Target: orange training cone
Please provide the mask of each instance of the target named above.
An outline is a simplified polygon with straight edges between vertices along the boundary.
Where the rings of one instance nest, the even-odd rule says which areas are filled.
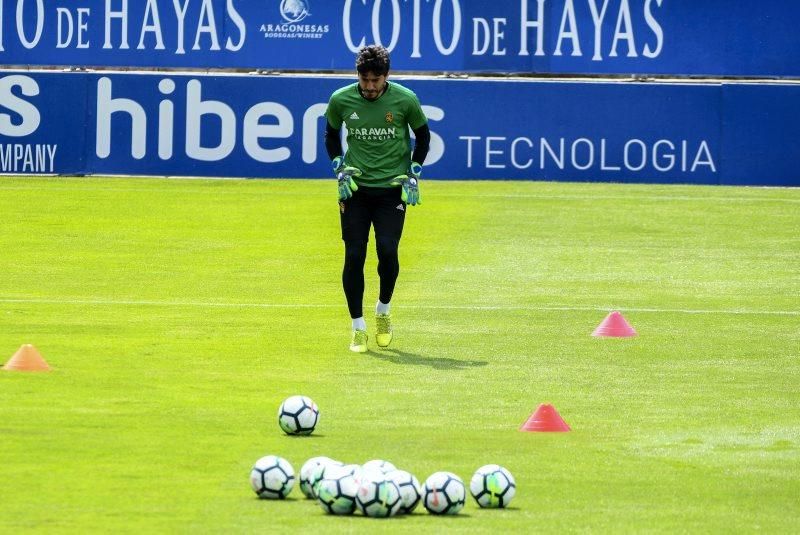
[[[569,426],[563,419],[555,408],[550,404],[541,404],[537,409],[520,428],[519,431],[534,432],[566,432],[571,430]]]
[[[49,371],[50,367],[35,347],[30,344],[23,344],[2,368],[3,370],[18,371]]]
[[[638,336],[633,327],[627,322],[620,312],[612,310],[594,331],[591,336],[600,337],[625,337]]]

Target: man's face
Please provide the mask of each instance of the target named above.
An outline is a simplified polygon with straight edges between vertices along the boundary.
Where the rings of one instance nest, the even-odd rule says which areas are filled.
[[[369,100],[373,100],[379,97],[384,90],[388,75],[380,75],[370,72],[365,73],[358,73],[358,81],[361,92],[364,97]]]

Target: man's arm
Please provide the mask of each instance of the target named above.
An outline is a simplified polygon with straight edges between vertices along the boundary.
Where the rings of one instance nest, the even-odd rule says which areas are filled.
[[[343,155],[339,129],[334,128],[330,123],[326,121],[326,128],[324,137],[326,149],[330,160],[333,161],[334,159]]]
[[[417,164],[422,165],[429,151],[430,141],[431,137],[428,125],[426,123],[416,129],[413,129],[416,139],[414,149],[412,155],[412,162],[416,162]]]
[[[326,149],[331,160],[331,165],[338,182],[339,201],[343,201],[352,197],[354,191],[358,191],[358,186],[352,177],[359,177],[362,173],[360,169],[346,166],[343,159],[343,152],[340,139],[339,130],[335,128],[327,121],[325,135],[325,143]]]
[[[428,153],[430,144],[430,130],[426,123],[413,130],[416,140],[411,160],[407,174],[396,177],[393,183],[402,187],[401,199],[408,204],[413,206],[421,204],[421,196],[419,190],[418,182],[421,177],[422,171],[422,165]]]

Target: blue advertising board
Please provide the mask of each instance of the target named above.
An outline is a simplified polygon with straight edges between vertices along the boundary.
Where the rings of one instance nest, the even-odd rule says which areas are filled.
[[[800,84],[579,82],[518,80],[452,80],[392,77],[418,94],[432,130],[431,150],[425,163],[427,179],[508,179],[670,183],[800,185]],[[353,81],[353,77],[214,75],[163,73],[68,73],[0,71],[0,173],[24,173],[266,177],[326,177],[331,173],[323,139],[327,98],[334,90]]]
[[[89,131],[85,114],[87,108],[86,99],[88,79],[81,76],[62,78],[55,74],[31,76],[28,72],[0,72],[0,173],[23,174],[82,174],[86,172],[86,161],[84,157],[87,146],[86,136]]]
[[[455,0],[84,0],[0,0],[0,64],[10,66],[122,67],[326,71],[352,71],[355,53],[361,45],[376,42],[390,48],[394,70],[429,72],[450,72],[787,77],[800,77],[800,32],[795,28],[800,16],[800,2],[781,0],[742,2],[721,0]]]

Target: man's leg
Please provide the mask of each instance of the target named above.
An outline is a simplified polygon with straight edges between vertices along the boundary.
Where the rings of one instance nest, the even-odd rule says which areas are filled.
[[[357,352],[367,352],[367,337],[366,326],[363,316],[364,270],[371,219],[370,210],[366,198],[361,192],[356,191],[351,199],[339,203],[342,237],[345,247],[345,256],[342,274],[342,284],[352,322],[352,337],[350,345],[351,350]]]
[[[363,312],[362,308],[364,288],[365,287],[363,270],[365,264],[367,249],[367,241],[345,241],[345,254],[344,265],[342,273],[342,283],[347,302],[348,307],[351,319],[363,318]]]
[[[373,216],[376,236],[376,250],[378,258],[378,272],[380,280],[380,288],[379,299],[376,305],[376,342],[381,347],[387,347],[391,342],[393,334],[389,310],[391,301],[400,269],[398,251],[404,223],[406,206],[400,198],[401,193],[400,188],[391,188],[384,192]]]
[[[378,260],[378,265],[377,269],[380,280],[380,286],[379,301],[385,304],[389,304],[391,300],[399,273],[400,268],[398,252],[399,244],[399,240],[394,238],[383,236],[376,236],[376,248]]]

